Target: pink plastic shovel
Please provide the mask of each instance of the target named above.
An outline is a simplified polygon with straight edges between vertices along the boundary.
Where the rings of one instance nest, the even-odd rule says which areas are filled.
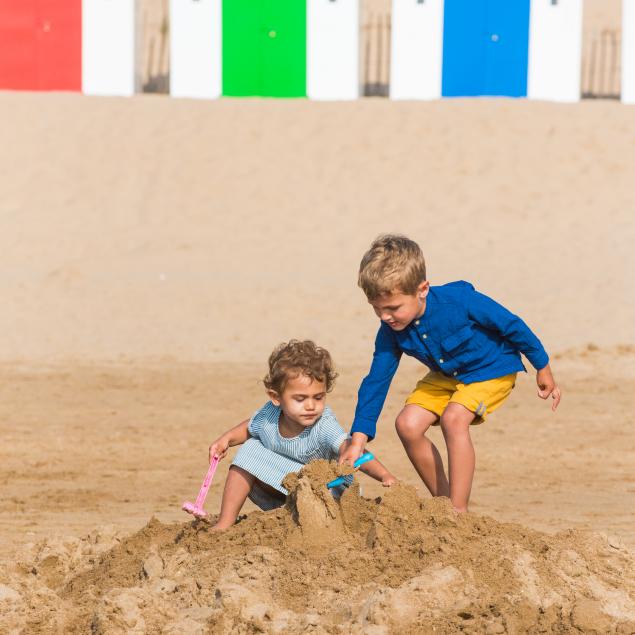
[[[187,502],[183,502],[182,509],[198,518],[202,519],[207,517],[207,513],[203,508],[204,503],[216,469],[220,460],[218,456],[214,456],[212,460],[196,500],[195,503]]]

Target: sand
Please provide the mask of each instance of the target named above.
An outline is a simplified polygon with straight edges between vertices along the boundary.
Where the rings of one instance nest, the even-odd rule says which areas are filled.
[[[635,324],[633,194],[635,123],[632,109],[608,101],[570,105],[484,100],[421,104],[365,100],[352,104],[254,101],[193,102],[145,96],[128,100],[3,93],[0,97],[0,275],[2,345],[0,359],[0,632],[83,632],[88,623],[98,632],[220,632],[310,628],[317,632],[409,633],[422,631],[525,632],[535,623],[558,632],[632,632],[632,550],[635,545],[635,432]],[[346,428],[351,422],[358,384],[368,367],[377,322],[355,284],[356,265],[369,242],[381,231],[403,231],[422,243],[433,284],[464,278],[523,316],[545,342],[565,397],[555,416],[535,395],[533,375],[521,376],[508,404],[474,432],[477,468],[470,515],[454,524],[446,507],[425,494],[396,437],[393,420],[423,369],[405,359],[394,383],[372,448],[405,485],[392,493],[360,475],[364,498],[342,509],[315,497],[315,481],[309,478],[293,507],[264,516],[246,505],[247,519],[221,537],[192,524],[179,505],[195,496],[206,469],[207,444],[265,403],[261,380],[268,352],[281,340],[309,336],[331,350],[341,375],[328,401]],[[205,507],[216,514],[228,461],[222,462]],[[344,537],[332,551],[332,531]]]
[[[0,600],[5,608],[0,623],[3,632],[22,629],[32,633],[331,633],[499,633],[541,632],[632,633],[635,628],[635,558],[622,544],[569,530],[552,536],[475,514],[456,515],[447,499],[420,500],[413,487],[398,484],[377,500],[362,499],[356,484],[336,502],[324,487],[336,471],[324,461],[317,461],[284,482],[291,492],[286,508],[267,513],[255,512],[227,533],[212,532],[206,522],[167,525],[153,519],[137,533],[126,537],[109,536],[108,532],[94,533],[83,539],[63,542],[47,541],[30,549],[3,573],[9,584],[0,587]]]

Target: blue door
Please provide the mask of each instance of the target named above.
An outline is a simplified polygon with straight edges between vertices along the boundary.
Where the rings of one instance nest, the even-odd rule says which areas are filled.
[[[527,93],[530,0],[445,0],[444,7],[443,57],[442,78],[442,95],[447,97],[476,96],[497,96],[524,97]]]

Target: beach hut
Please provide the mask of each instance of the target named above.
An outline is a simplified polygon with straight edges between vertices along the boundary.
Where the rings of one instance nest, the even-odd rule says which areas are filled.
[[[130,96],[135,93],[139,82],[137,46],[142,41],[137,32],[137,0],[82,0],[82,90],[85,94],[96,95]],[[58,0],[65,3],[70,0]]]
[[[443,0],[427,0],[423,2],[416,0],[393,0],[392,13],[391,63],[390,74],[390,97],[394,99],[435,99],[441,97],[441,79],[443,48]]]
[[[136,78],[135,34],[136,24],[135,0],[0,0],[0,89],[29,90],[83,91],[88,94],[128,95],[134,93]]]
[[[222,13],[221,0],[170,0],[170,94],[176,97],[211,98],[220,97],[222,90],[221,59],[221,35]]]
[[[581,68],[583,5],[582,0],[532,0],[531,4],[527,94],[528,98],[566,102],[578,102],[581,94]]]
[[[64,0],[44,2],[37,0],[0,0],[0,89],[37,91],[46,90],[80,91],[82,83],[82,0]]]
[[[224,0],[222,8],[222,95],[229,96],[306,97],[306,0]]]
[[[530,0],[444,0],[444,15],[442,75],[442,95],[447,97],[480,96],[484,95],[518,97],[526,96],[527,88]]]
[[[273,97],[309,97],[315,99],[355,99],[359,94],[359,0],[227,0],[223,0],[220,8],[222,15],[220,91],[222,95],[236,97],[254,96]],[[218,36],[209,20],[206,24],[207,34],[196,30],[196,41],[192,40],[188,43],[193,52],[192,57],[203,57],[205,41],[218,41]],[[204,72],[207,81],[217,82],[219,78],[206,68]],[[178,57],[177,46],[184,46],[184,38],[179,42],[175,41],[172,51]],[[185,3],[193,0],[172,0],[172,4]],[[217,60],[217,47],[213,44],[213,54]],[[196,46],[201,46],[198,53],[193,51]],[[203,68],[199,59],[197,69]],[[213,13],[218,21],[216,7]]]
[[[622,79],[621,98],[623,103],[635,104],[635,0],[623,0],[622,27]]]
[[[312,99],[323,100],[345,100],[358,98],[360,91],[359,68],[359,0],[307,0],[307,96]]]
[[[397,0],[393,0],[393,17],[391,83],[390,97],[397,99],[431,99],[443,97],[499,96],[526,97],[571,101],[579,98],[582,14],[582,0]]]

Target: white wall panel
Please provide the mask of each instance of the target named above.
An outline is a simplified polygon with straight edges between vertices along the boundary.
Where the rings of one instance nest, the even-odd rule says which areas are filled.
[[[436,99],[441,97],[443,42],[443,0],[393,0],[392,11],[391,63],[390,84],[390,98],[395,99]]]
[[[170,95],[177,97],[206,98],[215,98],[221,96],[222,82],[221,50],[222,39],[222,15],[221,0],[170,0]]]
[[[134,94],[137,80],[137,66],[136,45],[137,41],[136,0],[82,0],[82,92],[92,95],[113,95],[128,96]]]
[[[574,102],[580,99],[581,85],[582,24],[583,0],[531,0],[529,51],[528,78],[527,93],[529,98],[566,102]]]
[[[635,0],[623,0],[622,29],[622,85],[621,89],[622,97],[622,101],[625,103],[635,104]]]
[[[307,95],[310,99],[327,100],[340,100],[355,99],[359,97],[359,0],[307,0]]]

